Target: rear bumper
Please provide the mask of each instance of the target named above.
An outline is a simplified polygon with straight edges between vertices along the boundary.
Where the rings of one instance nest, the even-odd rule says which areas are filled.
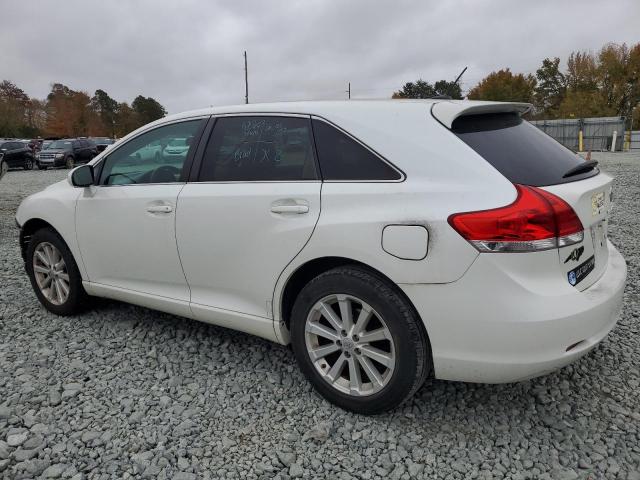
[[[38,159],[37,162],[38,166],[55,167],[61,166],[65,164],[65,162],[64,158],[60,159],[54,159]]]
[[[424,322],[431,341],[436,378],[469,382],[498,383],[518,381],[545,374],[573,362],[593,349],[615,325],[619,316],[627,273],[626,263],[620,253],[609,242],[609,257],[605,272],[599,280],[584,291],[575,290],[561,275],[553,275],[553,280],[544,282],[501,269],[497,254],[480,255],[464,276],[455,283],[436,285],[400,285],[415,305]]]

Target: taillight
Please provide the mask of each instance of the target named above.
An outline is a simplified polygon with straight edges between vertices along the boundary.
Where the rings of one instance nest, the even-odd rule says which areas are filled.
[[[453,214],[447,219],[450,225],[481,252],[527,252],[551,249],[581,242],[584,236],[582,224],[573,209],[562,199],[540,188],[522,185],[515,185],[518,195],[515,201],[507,206],[489,210]]]

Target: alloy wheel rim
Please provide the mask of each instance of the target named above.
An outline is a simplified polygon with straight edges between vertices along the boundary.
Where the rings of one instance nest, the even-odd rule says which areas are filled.
[[[320,299],[311,309],[305,322],[305,343],[309,357],[321,377],[334,388],[345,394],[358,397],[372,395],[382,390],[389,382],[396,366],[396,352],[391,332],[381,316],[366,302],[352,295],[340,294],[333,294]]]
[[[33,258],[33,269],[36,282],[41,293],[49,302],[55,305],[63,305],[67,300],[70,293],[70,284],[69,277],[66,265],[61,253],[54,245],[48,242],[42,242],[35,248]]]

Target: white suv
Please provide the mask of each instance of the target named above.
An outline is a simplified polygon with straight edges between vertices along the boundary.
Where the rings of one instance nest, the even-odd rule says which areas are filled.
[[[284,103],[215,108],[168,117],[139,129],[86,165],[71,171],[69,178],[25,199],[17,213],[23,257],[37,297],[48,310],[65,316],[79,311],[92,296],[112,298],[254,334],[292,347],[302,371],[324,397],[343,408],[367,414],[393,408],[419,389],[426,377],[473,382],[510,382],[545,374],[582,356],[595,347],[614,326],[619,313],[626,276],[626,262],[607,239],[612,179],[520,118],[527,104],[435,100]],[[166,164],[138,153],[152,145],[170,145],[176,138],[186,145],[185,153]]]

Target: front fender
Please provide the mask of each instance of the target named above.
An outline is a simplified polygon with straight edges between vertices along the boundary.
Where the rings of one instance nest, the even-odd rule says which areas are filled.
[[[75,222],[76,201],[81,192],[81,189],[71,187],[66,179],[24,199],[16,211],[16,220],[21,230],[21,241],[32,233],[32,228],[47,224],[57,231],[69,248],[75,259],[83,280],[88,280],[88,278],[77,241]]]

